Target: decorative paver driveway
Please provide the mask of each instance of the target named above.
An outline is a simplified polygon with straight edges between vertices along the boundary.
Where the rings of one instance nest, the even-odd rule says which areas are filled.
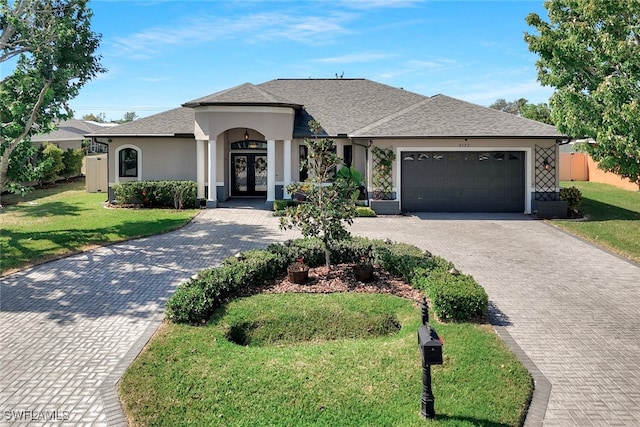
[[[114,385],[161,321],[164,303],[177,284],[202,268],[213,265],[237,251],[295,237],[294,232],[284,233],[277,229],[278,220],[263,210],[218,209],[204,211],[192,224],[176,232],[107,247],[37,267],[1,279],[0,284],[0,425],[24,425],[24,418],[56,417],[65,425],[124,425]],[[527,421],[532,425],[544,417],[544,425],[640,425],[640,268],[524,215],[424,215],[357,219],[351,230],[356,234],[410,243],[453,261],[462,272],[471,274],[486,288],[492,302],[493,314],[552,385],[547,414],[536,414]],[[29,425],[50,425],[55,423],[36,420]]]
[[[528,357],[551,383],[551,395],[546,414],[533,414],[526,424],[533,425],[544,416],[544,426],[640,425],[640,267],[562,232],[540,221],[533,220],[523,215],[456,215],[421,214],[408,218],[377,218],[371,222],[359,220],[353,230],[359,234],[380,238],[388,237],[424,248],[453,262],[463,272],[473,275],[486,289],[492,302],[494,319],[502,324]]]
[[[296,235],[278,231],[277,220],[266,211],[245,209],[204,210],[191,224],[176,232],[105,247],[43,265],[3,278],[0,287],[0,425],[55,425],[125,425],[115,391],[117,381],[162,320],[165,301],[177,285],[203,268],[215,265],[237,251],[266,245]]]

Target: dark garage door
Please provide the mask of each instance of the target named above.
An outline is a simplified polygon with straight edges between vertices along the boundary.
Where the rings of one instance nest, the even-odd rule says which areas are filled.
[[[402,152],[401,169],[401,199],[403,211],[460,212],[524,212],[524,187],[525,183],[524,152],[486,151],[488,152]]]

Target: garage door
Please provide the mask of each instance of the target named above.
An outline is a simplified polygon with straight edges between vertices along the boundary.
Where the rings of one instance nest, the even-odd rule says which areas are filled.
[[[402,152],[401,169],[401,202],[403,211],[462,212],[525,212],[524,200],[525,170],[524,165],[525,153],[518,151],[489,151],[485,152]]]

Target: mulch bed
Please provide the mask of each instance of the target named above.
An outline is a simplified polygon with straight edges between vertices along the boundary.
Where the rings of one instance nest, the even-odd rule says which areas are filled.
[[[361,282],[355,279],[352,270],[354,264],[340,264],[328,268],[324,266],[315,268],[310,268],[308,281],[302,284],[296,284],[289,281],[286,276],[271,283],[254,290],[255,292],[270,293],[285,293],[289,292],[306,293],[325,293],[348,292],[373,293],[391,294],[418,302],[422,301],[422,294],[400,279],[392,276],[386,271],[376,268],[374,272],[374,280],[367,283]]]

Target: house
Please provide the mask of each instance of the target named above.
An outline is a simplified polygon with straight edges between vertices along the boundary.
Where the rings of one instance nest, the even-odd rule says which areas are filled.
[[[322,124],[323,134],[335,140],[338,155],[365,175],[369,198],[377,193],[371,179],[378,167],[373,148],[390,149],[396,155],[388,178],[392,188],[385,205],[373,199],[371,206],[384,213],[408,211],[533,212],[540,200],[555,200],[559,191],[556,162],[559,144],[569,140],[551,126],[442,95],[425,96],[365,79],[341,79],[278,79],[255,85],[248,83],[184,103],[181,107],[86,135],[109,146],[109,184],[138,180],[192,180],[197,182],[197,197],[206,198],[206,207],[215,207],[228,198],[255,197],[265,199],[267,205],[280,198],[290,198],[285,189],[286,184],[306,177],[299,162],[307,156],[303,140],[312,136],[307,123],[312,119]]]
[[[40,145],[46,142],[51,142],[63,150],[72,149],[79,149],[83,148],[82,143],[86,139],[85,134],[97,131],[106,126],[113,126],[113,124],[106,124],[83,120],[75,119],[68,119],[57,124],[56,129],[48,133],[35,135],[31,137],[31,142],[36,145]],[[89,146],[91,152],[97,152],[101,149],[95,146],[93,151]]]

